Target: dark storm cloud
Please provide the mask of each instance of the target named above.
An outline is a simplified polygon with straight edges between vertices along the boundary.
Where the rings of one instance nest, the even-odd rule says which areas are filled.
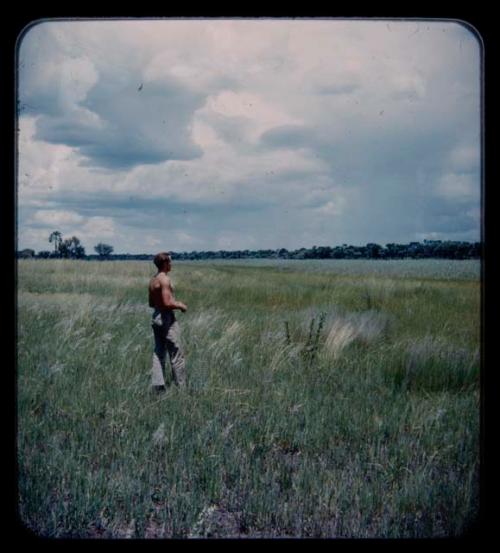
[[[408,170],[427,169],[438,169],[444,156],[450,153],[455,143],[455,137],[446,129],[409,129],[394,127],[369,130],[353,127],[339,136],[325,128],[321,129],[295,125],[285,125],[268,130],[261,137],[262,146],[274,148],[308,148],[329,163],[333,169],[341,174],[372,175],[379,172],[386,174],[408,174]]]
[[[88,193],[66,191],[61,193],[51,205],[51,209],[63,209],[78,213],[84,217],[99,216],[111,217],[117,222],[135,228],[147,227],[162,224],[166,221],[182,223],[188,218],[195,221],[202,221],[208,218],[222,222],[230,218],[235,225],[237,220],[249,217],[254,218],[256,213],[260,213],[267,206],[266,202],[248,198],[236,203],[232,203],[229,211],[226,204],[216,203],[208,205],[163,198],[142,196],[140,195],[100,193],[96,192]],[[25,209],[23,213],[34,212],[37,208],[29,210]]]
[[[170,160],[190,160],[198,157],[203,153],[190,137],[193,113],[205,103],[206,93],[201,93],[170,75],[162,75],[161,79],[146,78],[143,73],[149,57],[140,55],[130,46],[130,55],[120,51],[116,35],[109,35],[109,52],[103,50],[99,56],[71,44],[66,34],[57,31],[71,29],[71,24],[42,23],[33,27],[23,36],[19,53],[19,116],[37,116],[35,140],[72,147],[82,158],[82,164],[87,166],[122,170],[142,164],[155,164]],[[113,63],[124,56],[128,57],[128,63]]]
[[[66,145],[76,148],[85,159],[85,165],[117,169],[127,169],[136,165],[160,163],[171,159],[182,160],[194,159],[202,154],[201,150],[192,140],[190,134],[190,122],[194,111],[202,105],[203,97],[188,90],[172,80],[160,83],[151,82],[139,83],[131,78],[125,84],[102,77],[76,109],[59,116],[45,113],[38,121],[35,138],[47,142]]]
[[[239,143],[245,142],[245,136],[251,123],[250,118],[239,116],[229,116],[216,113],[210,113],[212,114],[202,116],[201,120],[209,123],[219,137],[228,143],[235,145]]]
[[[317,130],[305,126],[295,125],[282,125],[270,129],[262,134],[260,140],[264,146],[274,148],[299,148],[303,147],[314,148],[319,142]]]

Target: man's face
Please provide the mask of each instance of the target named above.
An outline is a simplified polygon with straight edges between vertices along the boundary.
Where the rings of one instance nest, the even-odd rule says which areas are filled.
[[[172,262],[171,258],[169,257],[164,263],[164,265],[165,271],[169,271],[171,270]]]

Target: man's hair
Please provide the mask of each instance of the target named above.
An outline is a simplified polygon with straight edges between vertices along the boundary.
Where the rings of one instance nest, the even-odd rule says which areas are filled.
[[[171,255],[167,252],[160,252],[155,256],[153,261],[157,268],[160,269],[166,261],[172,260],[171,259]]]

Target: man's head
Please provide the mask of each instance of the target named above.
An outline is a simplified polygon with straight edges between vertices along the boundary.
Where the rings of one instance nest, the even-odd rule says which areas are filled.
[[[166,272],[170,271],[171,267],[171,257],[169,253],[165,252],[160,252],[162,253],[159,253],[155,256],[153,261],[159,271],[163,271]]]

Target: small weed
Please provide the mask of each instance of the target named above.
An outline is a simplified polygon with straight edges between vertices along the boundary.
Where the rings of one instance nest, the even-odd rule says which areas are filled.
[[[326,317],[326,313],[321,313],[320,317],[315,330],[314,331],[315,322],[315,318],[311,319],[308,338],[302,352],[304,360],[309,367],[314,363],[320,348],[320,341],[324,324]]]
[[[307,367],[314,363],[321,346],[320,344],[322,333],[326,318],[326,313],[322,312],[319,317],[318,322],[313,316],[309,324],[309,330],[307,339],[305,343],[296,342],[300,345],[300,354]],[[284,321],[285,331],[285,346],[291,346],[293,342],[291,334],[289,321]]]

